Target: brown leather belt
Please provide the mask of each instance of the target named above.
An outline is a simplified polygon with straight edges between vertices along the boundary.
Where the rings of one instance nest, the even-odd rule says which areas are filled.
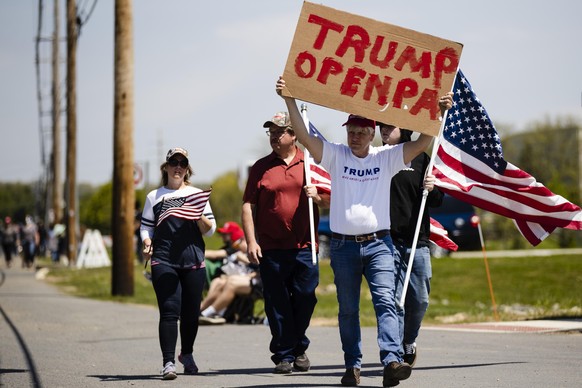
[[[379,231],[372,233],[360,235],[345,235],[333,232],[332,233],[332,238],[348,240],[349,241],[363,242],[383,238],[390,234],[390,230],[379,230]]]

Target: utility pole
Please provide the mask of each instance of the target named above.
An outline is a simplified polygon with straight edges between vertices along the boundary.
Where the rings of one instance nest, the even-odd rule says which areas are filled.
[[[579,127],[577,132],[578,142],[578,166],[579,166],[578,170],[579,190],[579,205],[581,205],[582,207],[582,127]]]
[[[134,294],[134,265],[135,255],[133,247],[133,228],[135,213],[135,197],[133,177],[134,163],[133,136],[133,106],[134,102],[133,81],[133,45],[132,22],[132,0],[115,0],[115,39],[114,80],[114,153],[112,219],[112,295],[122,295],[126,296]]]
[[[67,210],[66,215],[67,247],[67,255],[69,259],[69,265],[74,267],[77,257],[77,214],[76,209],[77,205],[76,176],[77,135],[76,120],[76,62],[77,40],[77,13],[75,0],[67,0],[67,110],[67,143],[66,166],[67,185],[66,186]]]
[[[58,0],[54,0],[54,27],[52,41],[52,119],[53,123],[52,128],[53,133],[52,156],[52,206],[54,214],[54,218],[56,222],[60,222],[62,218],[62,194],[63,190],[61,184],[62,179],[61,162],[61,145],[60,122],[60,90],[59,67],[59,11]]]
[[[578,171],[579,191],[579,205],[582,206],[582,127],[579,127],[577,132],[578,146]],[[581,108],[582,106],[582,91],[581,93]]]
[[[38,113],[39,135],[41,154],[41,160],[43,168],[43,175],[40,181],[42,196],[40,200],[43,209],[45,213],[43,219],[46,225],[50,225],[54,221],[49,214],[51,206],[51,199],[50,180],[51,174],[50,161],[47,162],[45,143],[44,111],[41,75],[41,62],[40,49],[42,38],[43,4],[43,0],[38,0],[38,12],[37,33],[35,41],[35,60],[36,82]]]

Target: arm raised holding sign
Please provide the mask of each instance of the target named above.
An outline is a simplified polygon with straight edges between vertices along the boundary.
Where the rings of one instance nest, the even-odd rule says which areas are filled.
[[[283,96],[282,92],[286,87],[285,80],[280,76],[276,84],[276,91],[285,101],[295,133],[299,142],[307,148],[316,162],[320,163],[323,151],[323,142],[320,138],[310,135],[308,132],[302,117],[297,106],[295,98]]]
[[[323,141],[319,138],[309,134],[305,125],[294,98],[284,96],[283,91],[286,87],[285,80],[280,76],[276,83],[276,91],[285,101],[295,133],[299,142],[307,148],[317,163],[320,163],[323,155]],[[348,135],[348,145],[356,157],[363,157],[367,156],[374,137],[374,132],[375,122],[358,116],[351,115],[346,123]],[[403,146],[403,159],[405,164],[409,163],[418,155],[427,149],[432,140],[432,136],[421,133],[417,140],[405,143]],[[439,98],[439,106],[441,110],[441,114],[452,107],[452,93],[450,92]],[[364,141],[353,141],[351,140],[357,132],[356,127],[365,128],[372,128],[371,132],[364,136]],[[366,121],[374,124],[370,126]]]

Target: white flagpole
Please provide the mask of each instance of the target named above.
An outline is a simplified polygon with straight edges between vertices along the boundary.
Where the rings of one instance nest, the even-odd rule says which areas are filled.
[[[316,245],[315,236],[314,213],[313,203],[313,199],[309,196],[308,198],[309,219],[310,225],[310,236],[311,242],[312,262],[315,266],[317,263]],[[306,147],[304,150],[304,162],[306,182],[307,185],[311,184],[310,156],[309,152]],[[301,114],[305,125],[308,132],[309,132],[309,120],[307,116],[307,106],[304,102],[301,106]]]
[[[402,309],[404,306],[406,297],[407,289],[409,283],[417,245],[423,215],[428,195],[428,190],[424,187],[417,221],[412,245],[409,257],[408,267],[403,285],[402,293],[399,305]],[[437,137],[435,138],[431,154],[430,160],[425,172],[425,176],[433,169],[434,162],[446,120],[448,109],[443,115],[441,125]]]

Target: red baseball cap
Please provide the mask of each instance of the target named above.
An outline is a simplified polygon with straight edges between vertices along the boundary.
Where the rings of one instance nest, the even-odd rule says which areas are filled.
[[[229,234],[231,237],[231,241],[236,241],[244,237],[244,233],[240,226],[235,222],[226,222],[223,227],[217,229],[217,233],[218,232],[222,234]]]
[[[350,114],[347,121],[341,126],[345,126],[349,124],[353,124],[362,127],[370,127],[374,128],[376,127],[376,123],[374,120],[368,119],[358,115]]]

